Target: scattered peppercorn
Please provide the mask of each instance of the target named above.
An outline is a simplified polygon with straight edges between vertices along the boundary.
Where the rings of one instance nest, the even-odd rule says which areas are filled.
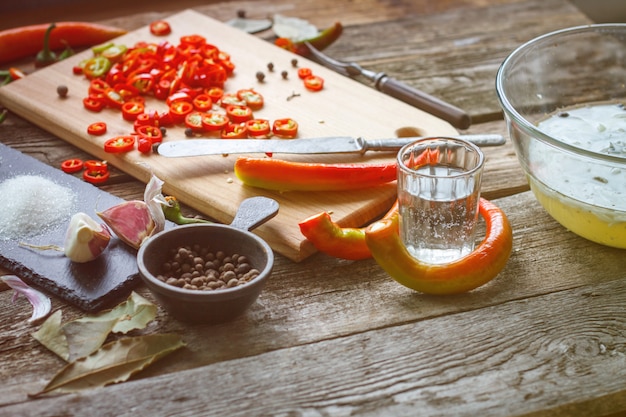
[[[291,61],[291,63],[293,67],[297,67],[298,63],[298,60],[295,58],[294,57]]]
[[[242,9],[238,9],[240,10],[237,10],[237,17],[242,18],[242,19],[246,17],[246,11]]]
[[[271,62],[270,61],[267,65],[268,70],[271,72],[272,72],[274,68],[274,64]]]
[[[194,136],[194,132],[193,129],[190,128],[186,128],[184,132],[186,137],[192,137]]]
[[[265,78],[265,74],[263,72],[259,71],[256,73],[256,77],[259,82],[263,82]]]
[[[284,69],[281,73],[281,75],[283,79],[287,79],[288,77],[288,72],[285,70]]]
[[[67,97],[69,91],[67,86],[65,85],[59,85],[57,88],[57,93],[59,96],[59,97],[63,98]]]
[[[197,244],[189,246],[182,246],[172,250],[169,256],[161,266],[161,271],[156,277],[167,284],[186,289],[206,291],[218,290],[224,288],[230,288],[246,284],[258,276],[260,272],[252,266],[246,256],[238,254],[227,254],[223,251],[212,251],[208,248]]]
[[[163,137],[165,137],[167,133],[167,129],[163,126],[162,126],[159,128]]]

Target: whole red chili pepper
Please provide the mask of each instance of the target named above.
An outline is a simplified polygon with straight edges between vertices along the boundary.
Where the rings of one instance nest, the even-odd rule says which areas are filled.
[[[261,188],[282,191],[336,191],[362,189],[382,185],[396,180],[396,163],[360,164],[356,163],[332,164],[293,162],[272,158],[259,158],[239,157],[234,164],[234,171],[236,175],[244,184]]]
[[[49,46],[51,50],[57,50],[68,46],[75,47],[96,45],[125,34],[126,30],[110,26],[86,22],[57,22],[54,30],[50,33]],[[33,55],[42,50],[45,34],[51,25],[46,23],[13,28],[0,31],[0,64],[13,61]]]
[[[365,230],[365,241],[377,263],[395,280],[404,286],[423,293],[441,295],[467,292],[484,284],[496,277],[506,265],[512,251],[512,229],[506,216],[500,208],[481,197],[479,211],[486,224],[486,236],[475,250],[459,260],[446,264],[430,264],[422,262],[412,257],[400,239],[398,218],[397,214],[374,223]]]
[[[322,212],[318,214],[310,217],[299,223],[301,233],[315,246],[317,250],[331,256],[342,259],[353,260],[358,260],[371,258],[372,254],[365,241],[365,227],[359,228],[342,227],[331,220],[331,215],[327,212]],[[384,219],[388,218],[398,212],[398,202],[396,201],[389,211],[385,214]]]

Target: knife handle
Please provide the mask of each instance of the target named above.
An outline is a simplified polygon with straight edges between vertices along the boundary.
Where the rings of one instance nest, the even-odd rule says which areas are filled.
[[[471,118],[465,111],[428,94],[413,88],[402,82],[383,74],[378,78],[375,85],[378,90],[402,101],[413,106],[423,110],[435,116],[448,122],[457,128],[466,129],[471,125]]]

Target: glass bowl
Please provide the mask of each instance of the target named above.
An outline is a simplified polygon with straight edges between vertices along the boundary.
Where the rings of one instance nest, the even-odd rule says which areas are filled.
[[[619,248],[626,248],[626,107],[626,24],[597,24],[564,29],[537,37],[514,50],[502,63],[496,76],[496,91],[507,122],[507,128],[521,166],[526,174],[532,191],[545,210],[557,221],[572,232],[597,243]]]

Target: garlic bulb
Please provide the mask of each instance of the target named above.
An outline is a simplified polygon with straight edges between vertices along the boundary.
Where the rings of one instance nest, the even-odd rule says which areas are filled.
[[[64,245],[64,254],[71,260],[78,263],[83,263],[91,261],[98,257],[106,248],[111,238],[111,233],[107,227],[98,223],[85,213],[79,212],[72,217],[66,233]]]

